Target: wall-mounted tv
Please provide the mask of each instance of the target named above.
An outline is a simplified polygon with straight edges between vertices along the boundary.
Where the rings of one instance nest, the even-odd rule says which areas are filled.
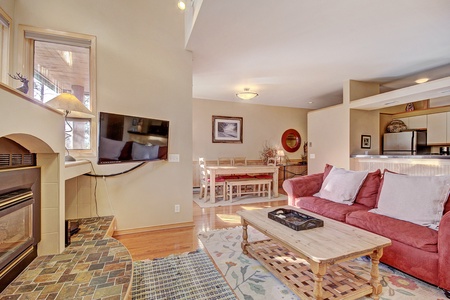
[[[110,113],[104,112],[100,112],[99,119],[98,161],[98,164],[110,164],[132,162],[138,162],[160,160],[168,160],[169,121]]]

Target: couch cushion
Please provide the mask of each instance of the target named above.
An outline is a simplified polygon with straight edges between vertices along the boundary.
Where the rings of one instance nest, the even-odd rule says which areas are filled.
[[[378,168],[378,170],[369,173],[363,183],[359,191],[355,200],[355,204],[356,203],[362,204],[368,207],[373,208],[376,206],[379,189],[380,184],[381,180],[381,172]]]
[[[346,223],[372,232],[414,247],[430,252],[437,252],[437,248],[438,232],[427,227],[414,224],[409,222],[396,219],[381,215],[374,214],[369,212],[360,210],[361,211],[355,211],[348,214],[346,219]]]
[[[371,210],[371,212],[429,227],[437,230],[438,226],[443,214],[444,204],[448,197],[450,186],[450,176],[414,176],[395,174],[386,171],[383,180],[383,184],[380,193],[378,203],[378,208]]]
[[[295,206],[299,207],[306,210],[313,212],[338,221],[345,222],[347,214],[354,211],[361,210],[367,211],[367,210],[371,209],[361,204],[354,204],[350,206],[346,204],[337,203],[324,199],[312,196],[310,197],[300,197],[295,200]]]
[[[333,167],[328,175],[323,182],[320,191],[314,195],[314,196],[326,199],[335,202],[340,203],[344,203],[350,206],[354,201],[358,192],[368,173],[368,171],[355,171],[347,170],[340,168]]]

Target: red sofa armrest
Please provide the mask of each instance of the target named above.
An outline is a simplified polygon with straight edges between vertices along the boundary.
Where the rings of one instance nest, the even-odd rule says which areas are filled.
[[[299,177],[295,177],[290,179],[285,180],[282,185],[284,190],[288,196],[288,205],[294,205],[294,200],[299,197],[311,196],[316,193],[320,190],[323,180],[323,173],[316,173],[318,174],[313,174]]]
[[[443,216],[439,225],[438,236],[438,244],[439,266],[439,286],[446,290],[450,290],[450,271],[449,273],[450,267],[450,212],[446,212]]]

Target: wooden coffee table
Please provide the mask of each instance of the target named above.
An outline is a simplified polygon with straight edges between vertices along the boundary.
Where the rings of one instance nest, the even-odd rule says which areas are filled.
[[[243,237],[242,248],[244,254],[253,256],[294,292],[303,299],[356,299],[370,294],[373,299],[378,299],[382,289],[379,278],[378,264],[383,252],[383,248],[391,244],[391,240],[373,233],[303,210],[289,206],[264,208],[255,210],[243,210],[236,213],[241,216],[243,228]],[[308,230],[296,231],[269,218],[267,213],[280,208],[291,209],[324,220],[324,226]],[[339,263],[369,254],[371,258],[371,277],[369,281],[340,266]],[[272,239],[248,243],[247,225],[252,226]]]

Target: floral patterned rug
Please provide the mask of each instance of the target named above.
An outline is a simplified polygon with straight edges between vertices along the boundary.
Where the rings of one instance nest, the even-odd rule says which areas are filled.
[[[242,230],[241,226],[233,228],[217,230],[200,233],[199,238],[230,286],[234,291],[238,298],[247,300],[256,299],[300,299],[294,294],[268,271],[257,261],[246,256],[241,252]],[[384,264],[379,265],[381,281],[383,287],[383,291],[380,298],[382,300],[392,299],[399,300],[409,299],[420,300],[442,300],[447,299],[442,291],[436,287],[409,276]],[[346,263],[340,264],[356,273],[359,277],[370,278],[370,259],[363,257]],[[249,226],[248,231],[249,237],[249,241],[255,241],[268,238],[255,229]],[[367,296],[360,299],[370,299]]]

